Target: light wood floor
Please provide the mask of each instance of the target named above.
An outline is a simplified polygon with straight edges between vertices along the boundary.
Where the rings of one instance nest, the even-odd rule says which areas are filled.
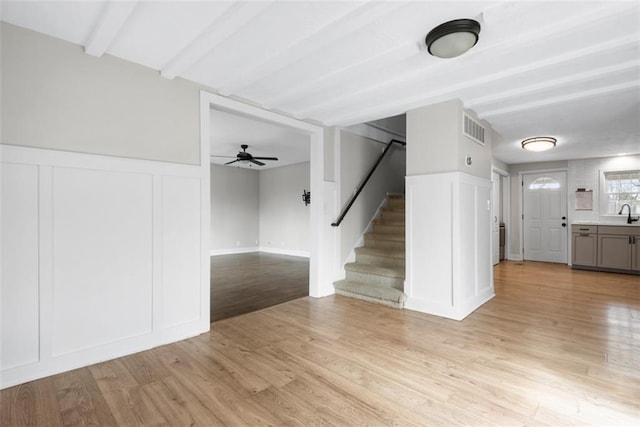
[[[259,311],[213,323],[211,332],[192,339],[0,391],[0,425],[67,425],[71,424],[134,425],[140,424],[203,425],[461,425],[640,425],[640,277],[573,270],[561,265],[505,262],[495,268],[496,297],[460,323],[406,310],[396,310],[338,296],[316,299],[307,297]]]
[[[213,256],[210,260],[211,276],[211,287],[210,316],[212,322],[265,308],[309,295],[309,262],[308,258],[290,256],[260,252]]]

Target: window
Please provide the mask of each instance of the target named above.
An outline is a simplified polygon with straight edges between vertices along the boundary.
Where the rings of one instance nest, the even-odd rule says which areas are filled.
[[[529,190],[539,190],[560,189],[560,182],[555,179],[551,177],[539,177],[531,182],[529,185]]]
[[[616,171],[604,172],[604,196],[605,210],[604,214],[609,215],[619,214],[622,205],[627,204],[631,206],[631,214],[640,214],[640,170],[634,170],[630,171]]]

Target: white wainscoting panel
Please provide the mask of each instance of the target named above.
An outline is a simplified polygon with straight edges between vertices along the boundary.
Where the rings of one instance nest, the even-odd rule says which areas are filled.
[[[1,185],[2,203],[1,222],[2,267],[0,279],[0,336],[2,340],[0,347],[0,369],[7,369],[39,361],[39,289],[38,252],[39,248],[38,233],[38,167],[33,165],[13,164],[4,163],[1,172]]]
[[[407,225],[406,229],[407,245],[407,273],[405,285],[405,292],[415,300],[425,301],[445,312],[451,310],[453,299],[451,287],[441,285],[452,283],[452,206],[453,200],[452,183],[445,177],[435,174],[419,178],[413,177],[407,177],[407,213],[406,217]],[[420,216],[412,214],[418,212]]]
[[[492,189],[484,186],[475,185],[476,215],[475,244],[476,249],[475,253],[476,281],[476,286],[474,294],[474,298],[480,295],[492,297],[494,295],[492,257],[490,247],[491,235],[491,229],[483,225],[491,223],[491,208],[487,206],[487,200],[492,200]],[[487,264],[491,267],[486,268]]]
[[[405,289],[407,296],[406,308],[453,319],[460,320],[494,296],[491,257],[491,235],[490,212],[491,182],[462,172],[451,172],[407,177],[407,263]]]
[[[164,176],[162,180],[162,285],[163,327],[171,327],[199,319],[201,315],[200,310],[200,272],[201,260],[199,256],[201,245],[201,202],[200,198],[201,188],[199,178],[185,177]]]
[[[208,164],[194,166],[0,145],[1,185],[0,201],[2,245],[0,271],[0,389],[46,376],[198,335],[209,330],[209,262],[208,247],[202,238],[208,236]]]
[[[456,236],[453,238],[456,243],[456,255],[453,259],[454,263],[454,271],[457,276],[455,281],[458,285],[458,295],[475,295],[476,291],[477,277],[477,271],[475,267],[476,253],[477,246],[476,243],[477,237],[475,232],[477,227],[477,211],[487,210],[486,200],[484,207],[477,208],[475,189],[474,184],[463,182],[458,183],[458,204],[456,209],[459,213],[460,219],[456,229]]]
[[[152,322],[152,175],[114,171],[101,171],[71,168],[54,168],[53,175],[53,306],[53,355],[64,354],[151,332]]]

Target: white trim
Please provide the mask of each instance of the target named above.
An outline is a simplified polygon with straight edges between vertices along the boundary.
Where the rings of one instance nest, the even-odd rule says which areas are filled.
[[[275,248],[269,247],[259,247],[259,252],[263,252],[267,253],[285,255],[299,257],[310,258],[310,254],[309,251],[292,250]]]
[[[213,249],[209,251],[209,255],[212,256],[229,255],[251,253],[260,252],[284,255],[308,258],[310,258],[310,252],[308,251],[293,250],[274,248],[268,247],[257,246],[253,247],[236,248],[222,249]]]
[[[608,212],[608,194],[606,186],[606,173],[627,172],[636,172],[640,169],[639,167],[621,166],[611,167],[604,169],[601,166],[598,170],[598,184],[599,192],[598,196],[599,202],[599,219],[605,221],[613,221],[620,220],[622,225],[627,223],[622,221],[620,214],[616,213],[612,214]],[[633,212],[630,216],[636,216]]]
[[[310,190],[314,195],[310,208],[310,226],[311,230],[310,247],[309,295],[313,297],[321,297],[334,293],[332,282],[331,254],[323,248],[323,239],[330,239],[332,236],[325,236],[323,232],[323,221],[326,221],[324,209],[325,204],[324,183],[323,179],[324,169],[324,129],[319,126],[269,111],[257,107],[204,91],[200,91],[201,143],[208,146],[211,138],[210,113],[211,108],[233,113],[240,114],[294,129],[309,135],[310,139]],[[209,159],[208,155],[200,159]]]
[[[212,249],[209,251],[209,255],[212,256],[226,255],[241,254],[247,253],[260,252],[260,248],[257,246],[252,247],[233,248],[223,249]]]
[[[505,260],[511,260],[510,248],[511,246],[509,237],[511,232],[510,212],[511,210],[511,177],[510,173],[493,165],[491,170],[501,176],[502,190],[502,217],[505,228]]]

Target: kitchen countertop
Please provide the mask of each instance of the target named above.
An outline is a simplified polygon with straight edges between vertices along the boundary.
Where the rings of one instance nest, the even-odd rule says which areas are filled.
[[[599,226],[597,225],[606,226],[616,226],[635,227],[640,226],[640,221],[637,221],[631,224],[626,224],[626,217],[624,220],[616,221],[578,221],[572,222],[572,225],[580,225]]]

